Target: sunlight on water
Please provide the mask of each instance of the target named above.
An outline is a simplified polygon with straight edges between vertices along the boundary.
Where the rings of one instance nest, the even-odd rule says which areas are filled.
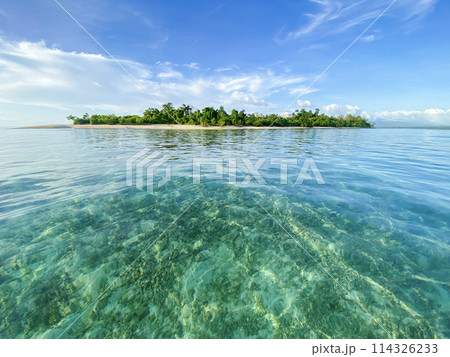
[[[435,338],[450,337],[449,257],[450,177],[450,130],[406,129],[340,130],[269,130],[259,143],[251,144],[260,131],[191,131],[200,144],[194,143],[184,131],[120,130],[1,130],[0,135],[0,336],[10,338],[94,338],[386,338]],[[292,181],[280,186],[277,176],[267,170],[266,185],[235,186],[219,180],[207,179],[194,186],[185,162],[195,156],[218,158],[239,157],[313,157],[326,181],[324,186],[310,180],[299,186]],[[170,154],[176,176],[152,195],[125,185],[125,161],[144,147]],[[99,295],[119,276],[114,285],[98,300]],[[328,276],[325,270],[337,280],[339,285]],[[132,262],[132,267],[120,276]]]

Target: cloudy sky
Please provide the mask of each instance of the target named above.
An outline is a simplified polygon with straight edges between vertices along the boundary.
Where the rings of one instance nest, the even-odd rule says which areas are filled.
[[[318,108],[328,114],[363,114],[379,125],[450,125],[450,2],[442,0],[399,0],[333,64],[321,78],[317,78],[394,0],[282,0],[278,1],[264,0],[141,1],[133,0],[59,0],[60,4],[97,40],[98,44],[53,0],[16,0],[0,2],[0,126],[67,122],[65,118],[68,114],[99,113],[134,114],[169,101],[176,106],[186,103],[198,108],[208,106],[244,109],[248,112],[281,113],[287,110]],[[111,54],[120,64],[111,59],[99,44]]]

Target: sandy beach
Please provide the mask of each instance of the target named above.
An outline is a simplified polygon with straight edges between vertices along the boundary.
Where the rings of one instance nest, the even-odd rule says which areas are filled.
[[[272,129],[270,130],[283,129],[356,129],[360,128],[353,128],[345,127],[341,128],[331,127],[297,127],[299,126],[291,127],[285,127],[265,126],[261,127],[251,126],[211,126],[189,125],[156,124],[150,125],[103,125],[105,124],[93,125],[88,124],[82,125],[63,125],[65,124],[55,125],[40,125],[23,127],[20,129],[64,129],[68,128],[79,129],[137,129],[170,130],[248,130],[252,129],[259,130]]]
[[[139,129],[178,130],[222,130],[257,129],[287,129],[291,128],[304,129],[301,127],[272,127],[238,126],[212,126],[190,125],[166,124],[140,125],[108,125],[100,124],[98,125],[71,125],[72,128],[79,129]]]

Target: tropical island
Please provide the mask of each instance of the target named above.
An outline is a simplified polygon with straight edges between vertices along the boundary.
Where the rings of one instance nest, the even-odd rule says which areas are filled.
[[[171,103],[167,103],[162,106],[162,110],[154,108],[149,108],[145,110],[142,116],[136,115],[131,115],[117,116],[113,114],[107,115],[95,115],[84,114],[81,118],[71,115],[66,118],[76,125],[154,125],[156,124],[201,126],[205,127],[214,126],[224,127],[224,126],[247,127],[303,127],[307,128],[316,127],[359,128],[372,128],[373,124],[368,122],[364,117],[350,115],[333,117],[320,112],[318,109],[308,111],[304,109],[298,110],[287,116],[283,116],[275,114],[248,114],[243,110],[239,111],[234,109],[228,114],[222,106],[218,109],[211,107],[206,107],[201,110],[194,110],[191,106],[182,104],[177,110]]]

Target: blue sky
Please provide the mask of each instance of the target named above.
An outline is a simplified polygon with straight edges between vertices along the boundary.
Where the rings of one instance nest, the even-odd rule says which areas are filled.
[[[296,102],[298,96],[393,0],[376,0],[226,1],[182,1],[60,0],[61,4],[107,49],[158,102],[189,103],[199,108],[209,105],[243,109],[248,112],[281,113],[293,102],[292,110],[318,108],[329,114],[363,114],[379,125],[450,125],[450,2],[442,0],[398,0],[339,61]],[[15,0],[0,3],[0,125],[53,123],[66,122],[65,117],[70,114],[97,113],[140,113],[146,108],[159,106],[140,88],[102,50],[53,0]]]

